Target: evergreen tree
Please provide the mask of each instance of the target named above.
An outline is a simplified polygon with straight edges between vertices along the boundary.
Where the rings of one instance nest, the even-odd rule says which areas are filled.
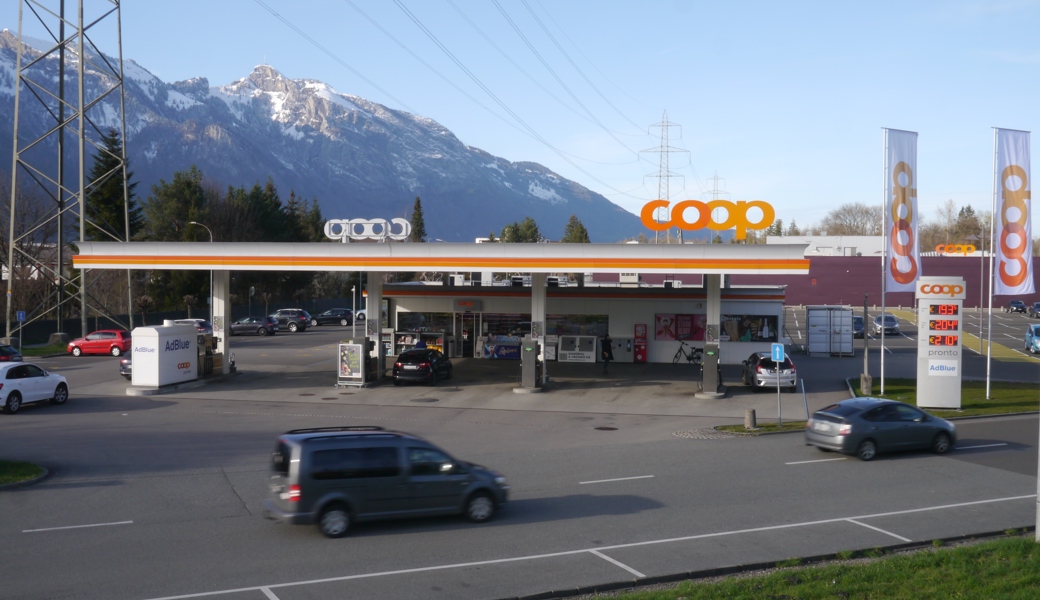
[[[140,238],[151,241],[208,241],[209,237],[205,229],[190,225],[191,221],[205,222],[207,197],[202,185],[202,173],[193,165],[188,171],[175,173],[172,181],[168,183],[164,180],[152,187],[152,193],[143,205],[144,220]],[[148,278],[149,295],[155,300],[157,310],[176,309],[182,306],[184,295],[203,293],[208,285],[208,273],[204,271],[176,271],[156,270],[151,272]]]
[[[504,227],[501,234],[500,241],[506,243],[537,243],[541,241],[542,237],[538,229],[536,222],[530,217],[525,217],[525,219],[519,223],[515,222]]]
[[[135,190],[137,183],[131,181],[133,174],[127,167],[126,173],[127,193],[124,199],[122,158],[123,148],[119,133],[112,129],[106,134],[102,134],[101,141],[102,146],[94,158],[94,162],[89,175],[89,181],[94,182],[86,191],[86,208],[87,212],[86,235],[88,240],[103,241],[126,241],[127,233],[127,209],[124,205],[128,200],[129,226],[130,239],[134,238],[141,229],[143,220],[141,208],[137,205]]]
[[[591,243],[587,230],[575,214],[571,216],[565,228],[563,237],[561,239],[561,243]]]
[[[411,226],[411,232],[408,239],[412,242],[422,243],[426,241],[427,232],[426,231],[420,197],[416,196],[410,220]]]
[[[787,235],[792,236],[797,236],[802,235],[794,219],[792,219],[791,223],[787,230]]]

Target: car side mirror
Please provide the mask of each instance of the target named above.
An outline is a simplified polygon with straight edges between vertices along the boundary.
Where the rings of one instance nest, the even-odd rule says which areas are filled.
[[[746,366],[748,363],[748,361],[744,360],[743,362],[742,360],[742,365]]]
[[[453,473],[455,468],[455,465],[451,463],[442,463],[439,468],[440,472],[448,474]]]

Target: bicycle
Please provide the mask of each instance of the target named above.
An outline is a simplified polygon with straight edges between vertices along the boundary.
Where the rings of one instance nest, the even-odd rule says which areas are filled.
[[[702,365],[703,351],[702,349],[690,346],[685,341],[681,341],[680,346],[673,358],[673,364],[677,364],[681,358],[685,358],[688,363],[695,365]]]

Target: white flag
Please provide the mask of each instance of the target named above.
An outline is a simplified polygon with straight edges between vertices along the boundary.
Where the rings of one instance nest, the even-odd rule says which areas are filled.
[[[997,167],[994,193],[996,208],[995,214],[996,236],[995,244],[997,265],[995,272],[994,295],[1014,295],[1031,294],[1035,292],[1032,269],[1030,206],[1030,144],[1028,132],[1011,130],[997,129],[996,145]]]
[[[916,173],[917,133],[897,130],[886,130],[887,159],[886,164],[886,195],[884,215],[886,238],[886,292],[914,291],[915,283],[921,274],[921,267],[918,238],[918,225],[920,218],[918,213]]]

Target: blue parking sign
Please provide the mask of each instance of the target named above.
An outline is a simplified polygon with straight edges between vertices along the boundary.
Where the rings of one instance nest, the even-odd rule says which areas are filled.
[[[21,322],[25,321],[25,317],[26,315],[25,311],[17,311],[16,317],[17,321]]]
[[[773,343],[771,347],[771,357],[774,362],[781,362],[785,360],[784,344],[780,343]]]

